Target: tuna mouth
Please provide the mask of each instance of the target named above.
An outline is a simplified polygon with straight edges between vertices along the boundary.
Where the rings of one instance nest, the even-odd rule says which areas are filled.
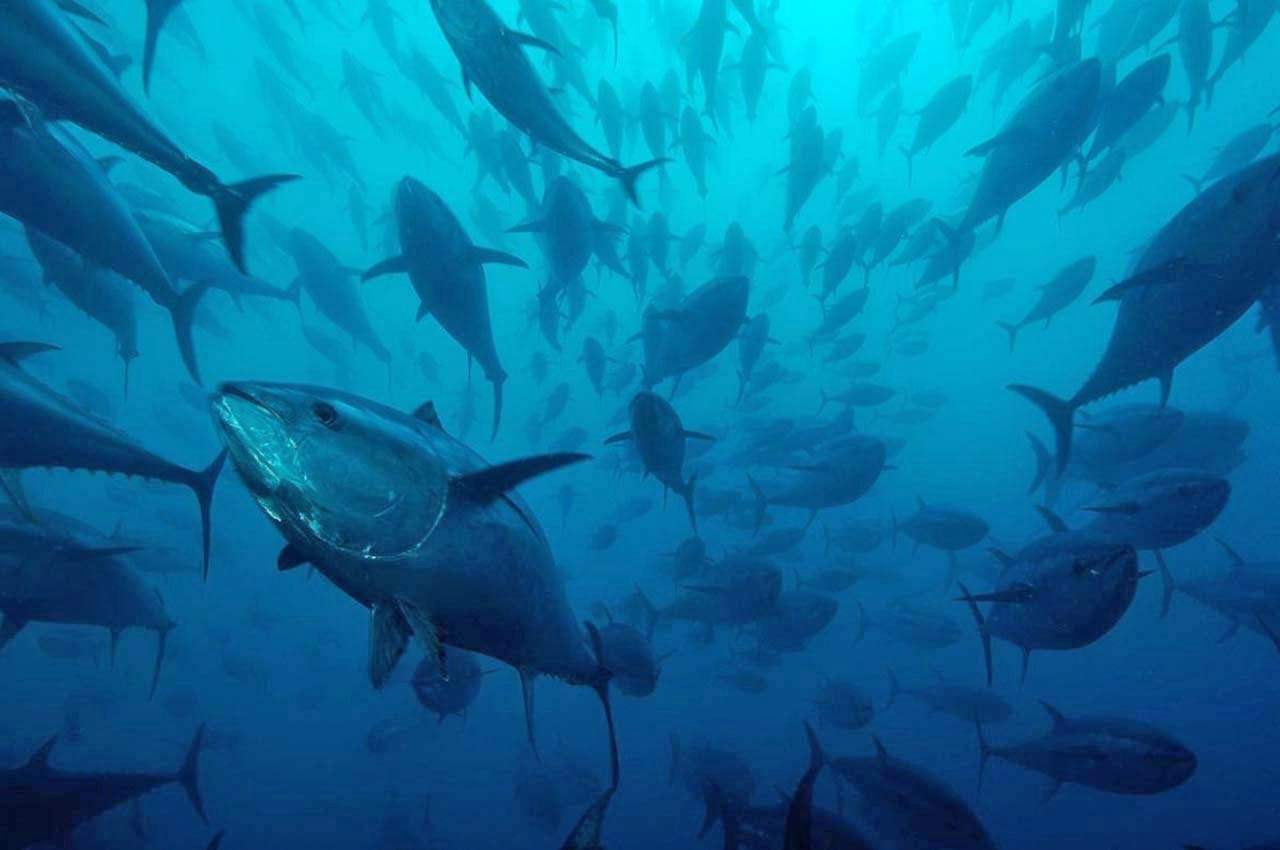
[[[270,494],[277,490],[281,483],[286,460],[296,454],[296,444],[288,436],[286,424],[281,416],[248,389],[238,384],[224,384],[210,401],[216,425],[235,467],[250,490],[258,494]]]

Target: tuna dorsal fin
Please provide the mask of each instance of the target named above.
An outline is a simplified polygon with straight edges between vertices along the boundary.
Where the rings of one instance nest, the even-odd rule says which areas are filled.
[[[890,759],[889,753],[877,736],[873,736],[873,742],[876,749],[876,757],[882,767],[887,766]]]
[[[413,417],[433,427],[443,431],[443,426],[433,401],[428,400],[415,409],[413,413]]]
[[[29,342],[17,341],[0,343],[0,359],[6,360],[15,366],[20,365],[23,360],[35,354],[60,350],[59,346],[36,342]]]
[[[1053,532],[1062,533],[1069,531],[1069,528],[1059,515],[1046,506],[1037,506],[1036,509],[1045,521],[1047,525]]]
[[[436,660],[441,678],[448,682],[448,673],[444,647],[439,629],[427,613],[421,607],[402,597],[397,597],[396,602],[401,614],[423,646],[428,656]]]
[[[383,602],[374,604],[371,610],[369,669],[371,683],[375,689],[380,689],[386,682],[406,648],[409,636],[409,627],[396,605]]]
[[[287,544],[279,553],[277,557],[277,568],[280,572],[291,570],[309,562],[309,558],[291,544]]]
[[[493,249],[473,246],[467,254],[467,258],[478,265],[489,264],[497,264],[528,268],[527,263],[520,258],[508,253]]]
[[[578,453],[554,453],[535,456],[492,466],[482,470],[453,478],[449,491],[484,505],[491,504],[526,481],[557,469],[589,459],[589,455]]]
[[[1041,704],[1052,719],[1055,731],[1061,730],[1067,727],[1069,723],[1065,716],[1053,706],[1046,701],[1040,700]]]
[[[361,279],[366,282],[378,277],[393,274],[407,273],[409,269],[407,259],[400,254],[386,259],[376,264],[361,274]]]
[[[36,769],[45,770],[49,769],[49,759],[52,751],[57,741],[57,736],[55,735],[50,738],[35,751],[28,760],[25,767],[29,769]]]

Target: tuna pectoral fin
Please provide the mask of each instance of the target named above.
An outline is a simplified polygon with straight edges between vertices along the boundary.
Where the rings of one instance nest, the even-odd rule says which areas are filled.
[[[201,516],[202,542],[202,577],[207,581],[210,559],[211,535],[211,511],[214,489],[227,456],[227,451],[223,450],[204,470],[197,472],[191,471],[186,484],[193,492],[197,499]]]
[[[1082,509],[1090,512],[1102,514],[1125,515],[1133,516],[1137,514],[1141,511],[1141,507],[1136,501],[1127,501],[1125,502],[1083,507]]]
[[[1059,533],[1064,533],[1070,530],[1064,520],[1055,512],[1045,505],[1039,505],[1036,509],[1052,532]]]
[[[686,429],[682,432],[685,439],[696,439],[708,441],[715,441],[716,438],[703,432],[691,431]]]
[[[168,635],[173,626],[167,626],[157,631],[157,647],[154,661],[152,678],[148,698],[149,699],[153,698],[158,686],[158,683],[166,653]]]
[[[12,639],[18,635],[27,624],[27,620],[7,612],[0,623],[0,648],[6,646]]]
[[[978,632],[983,645],[984,658],[987,674],[987,684],[989,688],[993,683],[992,651],[990,633],[975,598],[963,583],[959,583],[958,585],[963,594],[962,599],[966,601],[975,620]]]
[[[628,431],[611,436],[604,441],[604,445],[610,445],[634,439],[634,436],[632,432]]]
[[[128,554],[139,551],[142,547],[138,546],[118,546],[114,547],[87,547],[74,549],[60,553],[61,558],[68,562],[79,562],[96,561]]]
[[[1076,408],[1072,403],[1058,398],[1040,389],[1026,385],[1015,384],[1008,386],[1010,390],[1022,396],[1041,409],[1049,420],[1055,434],[1057,453],[1057,470],[1060,475],[1070,459],[1074,413]]]
[[[526,732],[531,751],[536,759],[540,760],[536,740],[534,714],[534,684],[535,672],[519,669],[517,671],[520,679],[521,691],[526,723]]]
[[[199,757],[201,752],[205,728],[203,722],[197,729],[188,750],[182,766],[174,778],[182,787],[189,799],[193,808],[204,823],[208,823],[198,782]]]
[[[1127,294],[1133,291],[1153,286],[1180,283],[1191,277],[1199,277],[1222,274],[1220,267],[1210,264],[1193,262],[1182,257],[1177,257],[1165,263],[1135,275],[1109,288],[1096,298],[1093,303],[1097,304],[1112,300],[1120,300]]]
[[[450,492],[486,506],[503,497],[516,487],[533,478],[566,466],[590,459],[589,455],[578,453],[555,453],[535,456],[492,466],[482,470],[454,478],[450,485]]]
[[[1024,139],[1029,135],[1029,131],[1021,127],[1015,127],[998,134],[990,139],[968,150],[965,156],[984,157],[988,155],[1000,146]]]
[[[75,0],[56,0],[56,5],[66,14],[84,19],[103,26],[109,26],[102,18],[90,9]]]
[[[180,4],[183,0],[146,0],[147,15],[144,46],[143,71],[144,92],[149,93],[150,78],[154,61],[159,34],[172,11]]]
[[[196,310],[200,301],[211,287],[209,283],[199,283],[190,287],[175,298],[167,307],[171,315],[178,347],[184,364],[193,381],[198,385],[202,384],[193,339]]]
[[[384,260],[376,264],[361,274],[361,281],[366,282],[378,277],[393,274],[405,274],[409,272],[408,261],[401,254]]]
[[[508,265],[528,269],[527,263],[520,258],[508,253],[493,249],[473,246],[468,254],[468,258],[477,265],[492,264]]]
[[[440,676],[443,680],[448,681],[448,676],[445,652],[439,629],[423,609],[406,599],[398,596],[396,603],[402,616],[422,645],[428,656],[437,662]]]
[[[277,557],[277,570],[282,572],[291,570],[304,564],[309,563],[309,558],[291,544],[289,544],[282,548]]]
[[[369,675],[373,687],[378,690],[385,684],[397,663],[404,653],[409,639],[410,629],[398,607],[394,603],[384,602],[374,604],[371,610],[369,658]]]
[[[36,342],[15,341],[0,343],[0,358],[15,366],[19,366],[23,360],[35,354],[60,350],[59,346]]]

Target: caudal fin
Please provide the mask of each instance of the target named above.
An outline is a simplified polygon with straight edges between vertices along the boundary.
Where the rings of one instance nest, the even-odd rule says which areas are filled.
[[[194,324],[199,303],[210,288],[210,283],[202,282],[190,287],[179,295],[170,305],[169,309],[180,354],[187,371],[197,385],[202,385],[194,343]]]
[[[1074,405],[1035,387],[1014,384],[1009,386],[1010,390],[1022,396],[1041,409],[1049,420],[1055,434],[1057,457],[1057,470],[1060,475],[1065,469],[1070,459],[1074,413],[1076,409]]]
[[[203,471],[191,471],[187,484],[196,496],[201,514],[202,546],[202,577],[207,581],[210,559],[211,533],[211,511],[214,489],[227,456],[227,451],[223,450]]]
[[[208,823],[198,782],[199,759],[206,725],[202,723],[198,728],[190,745],[184,762],[174,779],[182,786],[194,809],[203,822]]]
[[[962,599],[966,601],[975,620],[978,632],[983,645],[984,657],[987,674],[987,684],[989,688],[993,683],[992,651],[990,634],[982,614],[975,598],[963,583],[957,583],[963,594]]]
[[[1014,350],[1016,342],[1016,338],[1019,330],[1019,326],[1009,323],[1001,322],[997,322],[996,325],[1005,331],[1009,338],[1009,345],[1011,353]]]
[[[637,190],[637,183],[640,176],[653,168],[664,165],[670,161],[668,158],[659,158],[633,166],[619,168],[615,175],[621,184],[626,195],[636,206],[640,206]]]
[[[257,199],[285,183],[300,179],[298,175],[280,174],[256,178],[233,184],[218,184],[210,196],[215,206],[223,239],[231,259],[240,271],[247,273],[244,254],[244,217]]]

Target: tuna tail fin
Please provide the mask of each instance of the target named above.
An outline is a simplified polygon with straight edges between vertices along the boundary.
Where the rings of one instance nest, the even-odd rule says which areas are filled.
[[[159,34],[171,13],[181,4],[182,0],[146,0],[146,24],[143,67],[143,78],[144,92],[149,93],[149,87]]]
[[[1167,616],[1171,606],[1173,595],[1176,589],[1176,584],[1163,555],[1160,551],[1156,550],[1154,554],[1159,568],[1162,582],[1162,592],[1161,615],[1162,620]]]
[[[1198,195],[1202,193],[1204,180],[1190,175],[1185,174],[1181,177],[1192,187],[1194,192]]]
[[[981,722],[975,716],[974,721],[977,735],[979,754],[977,790],[977,796],[980,796],[987,764],[992,751],[990,746],[986,739]]]
[[[1036,470],[1032,481],[1028,489],[1028,494],[1034,494],[1046,480],[1052,461],[1047,448],[1037,436],[1028,431],[1027,436],[1035,456]]]
[[[900,684],[894,672],[890,667],[886,669],[889,681],[889,695],[883,710],[886,710],[892,706],[901,692]]]
[[[208,193],[215,206],[222,236],[232,261],[241,272],[247,273],[244,252],[244,218],[252,205],[258,198],[285,183],[300,179],[299,175],[279,174],[260,177],[233,184],[216,183],[213,190]]]
[[[202,747],[206,724],[202,723],[197,729],[187,752],[185,759],[174,780],[180,784],[185,792],[193,808],[204,823],[208,823],[198,782],[199,757]]]
[[[214,490],[227,456],[225,448],[203,471],[191,471],[187,485],[193,492],[197,499],[201,515],[202,545],[202,577],[207,581],[210,559],[211,533],[211,510]]]
[[[618,166],[614,175],[619,181],[626,195],[635,206],[640,206],[637,190],[637,182],[640,176],[653,168],[667,164],[670,160],[664,157],[648,161],[634,166],[626,167]]]
[[[301,314],[302,292],[302,279],[299,274],[291,283],[284,294],[284,299],[293,303]]]
[[[1009,338],[1010,353],[1015,349],[1016,339],[1019,330],[1019,326],[1009,323],[1001,322],[997,322],[996,325],[1005,331]]]
[[[617,789],[620,779],[620,762],[615,725],[608,686],[614,674],[604,666],[602,641],[598,629],[593,623],[587,622],[585,624],[598,665],[597,674],[592,686],[600,701],[607,725],[610,755],[610,763],[611,789]]]
[[[697,474],[693,473],[689,478],[680,493],[685,502],[692,529],[695,535],[699,534],[695,510],[694,498],[697,480]]]
[[[209,283],[197,283],[178,295],[168,307],[174,327],[178,347],[184,364],[190,376],[197,385],[202,385],[194,342],[194,323],[199,302],[211,287]]]
[[[1072,440],[1072,433],[1075,405],[1034,387],[1016,384],[1008,386],[1010,390],[1022,396],[1042,410],[1049,420],[1055,434],[1057,454],[1057,471],[1060,475],[1069,463]]]
[[[913,159],[914,155],[912,151],[905,146],[900,146],[900,149],[906,160],[908,172],[908,187],[913,183]]]
[[[963,594],[962,600],[966,601],[975,620],[979,636],[982,642],[987,675],[987,684],[989,688],[993,683],[992,653],[990,632],[974,597],[963,583],[957,583]]]
[[[753,518],[753,536],[757,535],[763,523],[768,505],[767,497],[759,485],[748,472],[747,477],[750,485],[755,497],[755,508]]]

